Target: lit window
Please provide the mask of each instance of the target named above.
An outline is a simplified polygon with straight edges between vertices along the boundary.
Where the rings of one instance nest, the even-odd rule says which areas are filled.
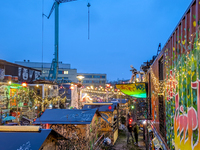
[[[64,71],[64,74],[68,74],[68,71]]]

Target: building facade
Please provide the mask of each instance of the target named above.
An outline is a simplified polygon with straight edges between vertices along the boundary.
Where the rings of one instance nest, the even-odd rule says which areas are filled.
[[[92,86],[94,87],[105,86],[107,79],[107,78],[106,74],[89,73],[88,73],[79,73],[76,75],[81,75],[85,77],[82,79],[82,84],[85,86]]]
[[[58,82],[59,80],[63,80],[65,82],[77,82],[77,77],[76,79],[77,73],[77,69],[72,69],[70,65],[71,64],[65,64],[61,62],[59,62],[58,78]],[[24,60],[25,61],[15,61],[15,63],[21,65],[37,69],[42,71],[42,73],[41,77],[45,77],[48,78],[49,74],[53,73],[53,70],[51,70],[51,63],[32,62]]]
[[[72,69],[70,65],[71,64],[67,64],[60,62],[59,61],[58,79],[58,81],[63,81],[67,83],[72,82],[78,82],[77,76],[80,75],[84,76],[84,78],[82,80],[83,85],[86,86],[104,86],[106,82],[106,74],[90,73],[77,73],[77,69]],[[25,61],[15,61],[16,64],[21,65],[32,68],[39,70],[41,70],[42,73],[41,76],[42,77],[48,78],[49,74],[54,72],[50,69],[51,67],[51,63],[50,63],[32,62],[24,60]]]

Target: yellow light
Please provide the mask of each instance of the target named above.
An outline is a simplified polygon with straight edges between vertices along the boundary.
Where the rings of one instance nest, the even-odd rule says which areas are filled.
[[[48,87],[51,88],[51,86]]]
[[[13,82],[9,81],[8,84],[11,84]]]
[[[27,83],[23,82],[22,85],[24,87],[28,86],[27,85]]]
[[[38,83],[36,86],[37,87],[39,87]]]
[[[73,90],[74,88],[74,86],[70,86],[70,89]]]
[[[110,84],[106,84],[107,87],[110,87]]]

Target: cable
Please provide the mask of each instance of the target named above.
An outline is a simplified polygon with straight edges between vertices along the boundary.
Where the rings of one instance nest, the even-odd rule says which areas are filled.
[[[44,0],[42,0],[42,74],[43,72],[43,41],[44,27]]]
[[[88,6],[87,4],[88,10],[88,38],[89,40],[90,27],[90,9],[89,11],[90,6],[91,6],[89,2],[88,1]]]

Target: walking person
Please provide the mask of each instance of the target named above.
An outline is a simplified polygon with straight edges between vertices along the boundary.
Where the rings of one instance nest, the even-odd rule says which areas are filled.
[[[133,128],[133,130],[136,142],[136,145],[138,145],[138,140],[139,128],[136,122],[135,121]]]
[[[132,139],[133,143],[134,143],[133,133],[132,135],[133,129],[132,122],[130,122],[130,119],[127,126],[127,145],[129,142],[129,138],[131,135]]]

